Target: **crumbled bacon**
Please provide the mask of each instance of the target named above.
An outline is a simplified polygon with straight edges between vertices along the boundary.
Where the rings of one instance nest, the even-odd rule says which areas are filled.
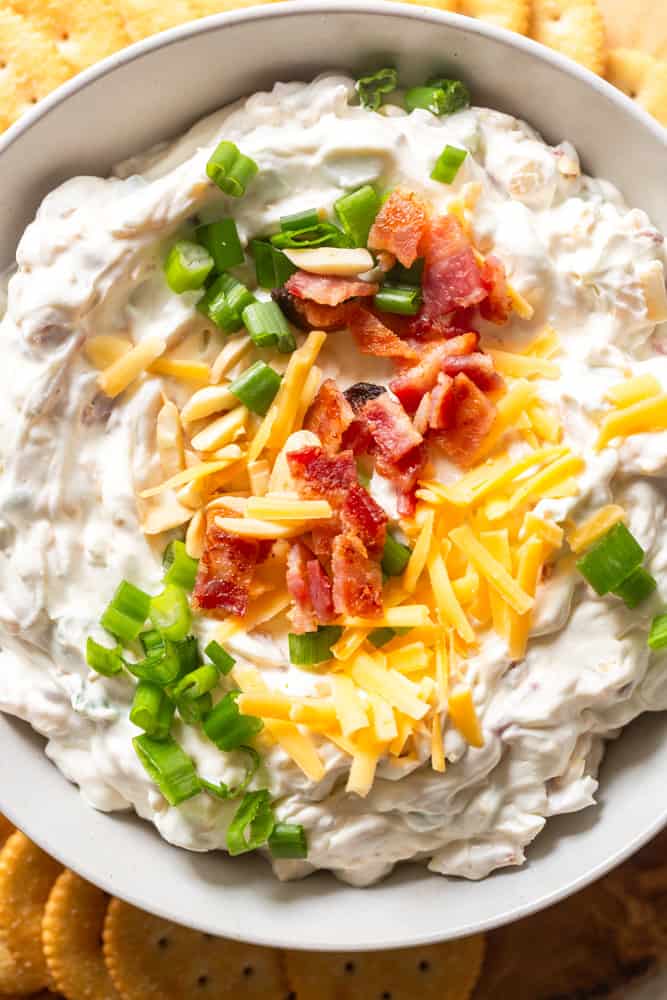
[[[311,431],[316,434],[324,448],[331,453],[335,453],[340,449],[344,434],[355,418],[354,410],[333,379],[327,379],[321,385],[316,396],[306,414],[303,425],[304,429]]]
[[[307,567],[311,554],[302,542],[296,541],[291,544],[287,559],[286,582],[288,592],[293,602],[293,606],[289,614],[291,624],[295,632],[299,634],[317,630],[317,618],[310,597],[307,576]]]
[[[341,524],[344,532],[356,534],[361,540],[370,554],[377,556],[381,554],[385,543],[386,529],[388,518],[384,511],[361,485],[354,485],[349,491],[341,511]]]
[[[417,352],[412,347],[393,332],[376,316],[366,309],[358,306],[349,310],[348,319],[348,326],[356,340],[359,349],[362,353],[376,356],[415,360],[418,356]]]
[[[357,481],[357,471],[354,457],[351,451],[345,451],[335,455],[329,455],[320,446],[308,446],[287,454],[290,471],[297,484],[300,495],[305,499],[326,499],[336,509],[342,506],[349,490]]]
[[[337,527],[329,524],[325,524],[312,529],[309,541],[310,547],[321,563],[329,569],[331,562],[333,541],[338,531]]]
[[[374,250],[387,251],[395,256],[403,266],[410,267],[420,254],[420,250],[427,224],[427,214],[425,206],[414,193],[397,189],[391,193],[380,210],[369,233],[368,247]]]
[[[415,491],[419,480],[422,476],[428,460],[428,450],[426,442],[422,442],[407,453],[395,463],[377,463],[378,472],[390,480],[394,485],[398,494],[397,508],[400,516],[411,517],[414,513],[416,504]]]
[[[256,565],[268,556],[270,548],[256,540],[241,538],[221,530],[215,523],[215,515],[220,512],[211,512],[208,518],[204,549],[200,560],[192,598],[193,608],[214,617],[226,617],[228,613],[241,616],[247,612],[250,585]]]
[[[445,359],[443,369],[446,374],[453,377],[460,373],[467,375],[482,391],[494,391],[500,389],[504,384],[502,379],[495,371],[492,359],[489,355],[479,352],[474,352],[468,355],[448,357]]]
[[[311,602],[318,624],[328,624],[333,620],[334,616],[333,594],[331,582],[317,558],[308,561],[306,569],[308,590]]]
[[[373,439],[373,452],[378,460],[387,463],[395,463],[422,441],[421,435],[417,432],[401,403],[387,393],[367,402],[360,412],[360,417],[367,426]]]
[[[431,392],[428,425],[435,430],[443,430],[450,426],[453,416],[453,406],[455,395],[453,388],[453,378],[441,372],[435,387]]]
[[[314,329],[329,331],[344,329],[347,325],[349,304],[343,303],[337,306],[321,305],[310,300],[298,298],[283,288],[273,290],[271,294],[273,299],[280,307],[290,322],[300,329],[308,331]]]
[[[477,450],[493,424],[495,417],[495,406],[481,390],[464,374],[459,374],[453,379],[451,410],[451,420],[447,429],[433,434],[433,438],[453,461],[462,466],[468,466],[474,461]]]
[[[480,269],[474,257],[472,247],[459,221],[452,214],[434,218],[427,227],[425,261],[422,285],[423,298],[427,315],[435,317],[463,308],[479,304],[488,294],[482,283]]]
[[[382,611],[382,575],[379,563],[371,561],[363,543],[355,534],[343,533],[335,537],[332,552],[333,595],[334,609],[339,614],[366,617],[378,617]]]
[[[452,356],[463,356],[476,350],[478,343],[478,335],[472,331],[447,340],[440,341],[424,347],[423,352],[423,359],[419,364],[405,370],[391,382],[390,387],[408,412],[415,412],[424,394],[433,389],[447,359]]]
[[[507,322],[512,312],[512,300],[509,294],[504,265],[493,255],[489,255],[485,260],[481,270],[481,277],[482,283],[489,296],[479,305],[481,315],[486,319],[496,324],[501,325]]]
[[[318,275],[299,270],[290,276],[284,286],[285,290],[298,298],[310,300],[321,305],[335,307],[353,298],[375,295],[379,288],[378,284],[343,277]]]

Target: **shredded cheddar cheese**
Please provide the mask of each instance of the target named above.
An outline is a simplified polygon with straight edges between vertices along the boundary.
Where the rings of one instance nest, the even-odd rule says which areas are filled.
[[[603,507],[590,516],[584,523],[568,532],[567,541],[572,551],[578,554],[587,548],[616,524],[627,519],[627,513],[622,506],[611,504]]]
[[[105,395],[114,398],[122,392],[144,372],[166,349],[166,342],[158,336],[151,336],[142,340],[135,346],[121,356],[99,374],[97,379],[99,387]]]

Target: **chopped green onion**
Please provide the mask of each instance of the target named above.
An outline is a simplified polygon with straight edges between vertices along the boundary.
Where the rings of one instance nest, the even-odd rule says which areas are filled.
[[[441,77],[435,77],[428,80],[426,85],[430,87],[436,87],[444,91],[447,95],[449,103],[446,113],[451,114],[462,109],[470,104],[471,100],[470,92],[468,88],[462,81]]]
[[[334,206],[337,215],[345,231],[355,246],[366,247],[370,230],[380,207],[380,201],[378,195],[372,186],[366,185],[338,199]]]
[[[162,657],[166,654],[166,644],[164,639],[157,629],[150,629],[140,633],[139,637],[143,650],[147,657],[157,658]]]
[[[102,616],[100,625],[123,642],[130,642],[137,637],[148,615],[151,598],[146,593],[127,581],[123,580],[118,587],[112,600]]]
[[[163,555],[163,567],[165,571],[164,582],[176,584],[187,590],[193,590],[197,573],[198,561],[188,555],[185,545],[182,541],[172,540],[165,549]]]
[[[124,660],[124,664],[127,670],[141,680],[147,680],[161,686],[168,686],[178,679],[181,674],[181,667],[179,659],[175,652],[173,644],[164,643],[161,652],[153,651],[149,652],[143,660],[135,661]]]
[[[587,581],[600,596],[618,588],[643,561],[644,553],[640,545],[623,523],[618,523],[593,544],[577,563],[577,567]]]
[[[196,231],[196,236],[200,244],[205,247],[212,258],[217,271],[222,272],[243,263],[244,256],[235,221],[231,218],[227,218],[199,227]]]
[[[381,562],[382,569],[389,576],[398,576],[402,574],[409,560],[411,553],[411,549],[405,545],[399,542],[387,531]]]
[[[175,806],[201,792],[201,785],[192,761],[179,744],[170,736],[163,740],[157,740],[145,733],[134,738],[132,742],[140,761],[152,780],[170,805]]]
[[[200,723],[212,709],[213,704],[211,694],[207,693],[196,699],[188,699],[184,698],[177,701],[178,712],[185,723],[193,725]]]
[[[434,81],[429,84],[412,88],[405,93],[405,104],[409,111],[418,108],[427,110],[436,116],[449,115],[467,106],[471,100],[467,87],[460,81],[443,79]]]
[[[245,194],[245,190],[248,184],[258,172],[258,165],[250,158],[242,154],[234,143],[227,141],[221,141],[207,163],[206,172],[208,176],[225,194],[235,197],[240,197]]]
[[[367,489],[369,488],[372,476],[366,468],[360,459],[356,459],[357,473],[357,477],[360,484]]]
[[[268,839],[268,847],[273,857],[279,859],[303,859],[307,857],[308,849],[305,831],[301,824],[276,823]]]
[[[171,642],[170,645],[179,663],[179,677],[182,677],[196,669],[201,665],[202,661],[199,650],[199,645],[197,639],[194,635],[190,635],[181,640]]]
[[[120,645],[112,649],[103,646],[95,641],[92,637],[88,637],[86,645],[86,660],[88,665],[98,673],[104,676],[112,676],[119,673],[123,668],[123,661],[120,652]]]
[[[381,311],[404,315],[416,315],[421,307],[422,297],[421,288],[416,286],[392,285],[385,283],[374,297],[374,305]]]
[[[256,750],[252,747],[246,746],[241,746],[237,749],[243,752],[250,757],[250,762],[243,779],[238,785],[230,787],[226,783],[222,782],[216,785],[205,780],[201,779],[202,786],[214,796],[221,799],[229,799],[236,798],[242,794],[246,789],[260,766],[260,757]]]
[[[324,221],[301,229],[282,232],[270,237],[272,246],[281,250],[288,249],[313,248],[320,246],[333,246],[337,247],[349,245],[349,241],[345,234],[337,226],[330,222]]]
[[[293,334],[285,317],[277,304],[272,302],[256,302],[246,307],[242,313],[242,320],[253,343],[258,347],[271,347],[276,346],[281,353],[289,353],[296,348],[296,342]]]
[[[424,258],[418,258],[409,269],[397,262],[387,275],[387,281],[391,284],[398,285],[417,286],[421,287],[422,283],[424,264]]]
[[[228,752],[250,743],[263,727],[263,721],[257,717],[240,713],[236,702],[240,692],[233,691],[227,693],[215,706],[204,721],[203,728],[208,738],[217,745],[220,750]]]
[[[233,667],[236,661],[217,641],[213,640],[205,647],[204,652],[216,666],[219,672],[223,675],[227,675]]]
[[[367,637],[369,642],[377,648],[380,648],[385,645],[397,635],[396,630],[390,627],[381,627],[373,630]]]
[[[257,283],[261,288],[272,289],[282,286],[297,269],[282,252],[267,242],[254,239],[251,243],[251,252],[255,261]]]
[[[149,681],[140,680],[137,685],[130,714],[130,720],[133,724],[142,729],[150,736],[157,740],[164,740],[169,734],[174,713],[174,706],[161,687]]]
[[[298,666],[308,666],[324,662],[332,658],[331,647],[340,637],[342,633],[342,628],[338,626],[320,626],[316,632],[312,632],[300,634],[289,634],[288,639],[290,662]]]
[[[448,144],[438,158],[431,174],[431,178],[442,183],[451,184],[455,179],[461,166],[467,155],[467,151]]]
[[[617,587],[613,589],[613,593],[617,596],[623,599],[628,608],[633,608],[637,606],[651,595],[656,588],[657,584],[656,580],[640,565]]]
[[[224,332],[230,333],[239,330],[242,325],[241,314],[245,307],[255,302],[255,298],[247,287],[230,274],[224,273],[218,277],[208,289],[203,297],[197,304],[197,309],[202,312],[217,326]]]
[[[651,626],[648,638],[648,644],[651,649],[656,650],[660,650],[667,647],[667,613],[663,613],[654,617]]]
[[[191,622],[191,611],[186,593],[182,587],[170,583],[166,584],[162,593],[152,598],[150,604],[150,617],[153,624],[166,639],[175,641],[185,639],[189,631]]]
[[[281,381],[280,375],[271,367],[264,362],[259,360],[234,380],[228,388],[249,410],[262,416],[266,414],[278,391]]]
[[[275,825],[275,821],[268,791],[264,790],[246,793],[227,830],[227,848],[230,855],[234,856],[257,849],[265,844]]]
[[[396,70],[392,68],[383,68],[374,73],[360,78],[356,81],[355,85],[362,107],[372,111],[377,111],[381,104],[383,95],[390,93],[396,89],[398,84],[398,75]]]
[[[280,228],[282,232],[291,232],[311,228],[319,225],[322,220],[318,209],[311,209],[280,217]]]
[[[204,664],[180,679],[173,691],[173,696],[178,702],[182,699],[191,701],[199,698],[217,686],[220,675],[214,664]]]
[[[214,266],[214,260],[204,247],[197,243],[186,240],[179,240],[172,246],[167,256],[164,267],[165,277],[170,288],[177,293],[198,289],[202,287]]]

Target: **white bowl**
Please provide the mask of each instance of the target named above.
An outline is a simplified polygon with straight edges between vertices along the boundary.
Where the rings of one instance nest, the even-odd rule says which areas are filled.
[[[360,70],[392,62],[406,81],[423,80],[430,72],[445,69],[471,83],[475,101],[524,117],[551,141],[570,139],[580,151],[586,171],[615,181],[631,204],[645,208],[657,225],[667,232],[667,203],[663,195],[667,144],[666,132],[611,86],[539,45],[471,20],[405,4],[316,1],[256,8],[191,24],[130,48],[61,88],[0,139],[0,268],[11,263],[18,238],[42,198],[55,184],[74,174],[107,172],[113,163],[181,130],[208,111],[279,80],[306,79],[325,69]],[[357,891],[322,873],[299,883],[278,884],[261,858],[189,853],[167,845],[150,826],[127,814],[102,814],[89,807],[43,754],[44,742],[24,724],[0,715],[0,757],[5,763],[0,789],[0,808],[45,850],[93,882],[147,910],[215,934],[278,946],[344,950],[406,946],[469,934],[526,915],[585,885],[637,849],[667,822],[667,732],[664,717],[644,715],[611,747],[603,765],[599,807],[551,821],[529,851],[526,866],[498,873],[479,883],[445,879],[410,864],[376,887]]]

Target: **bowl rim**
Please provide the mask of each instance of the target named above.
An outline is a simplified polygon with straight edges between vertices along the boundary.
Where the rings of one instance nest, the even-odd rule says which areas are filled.
[[[342,13],[378,14],[448,26],[463,34],[477,34],[499,43],[509,50],[519,49],[598,92],[599,96],[634,118],[667,150],[667,129],[622,92],[600,77],[566,57],[529,38],[483,22],[436,8],[386,0],[291,0],[279,3],[269,0],[254,7],[214,14],[167,30],[132,44],[85,70],[60,86],[25,114],[0,136],[0,156],[51,111],[93,83],[154,51],[166,48],[223,26],[258,20],[278,20],[309,14],[321,16]],[[475,921],[447,934],[447,940],[489,930],[535,913],[571,895],[602,876],[632,855],[667,825],[667,807],[666,803],[660,814],[621,848],[573,880],[565,879],[560,888],[524,902],[508,898],[507,908],[496,915]],[[289,947],[315,951],[340,950],[340,944],[287,944],[282,937],[231,931],[224,933],[230,938],[270,947]],[[393,941],[373,946],[374,950],[416,946],[443,941],[442,933],[435,931],[410,937],[401,945]],[[30,836],[46,851],[68,866],[70,861],[50,845],[47,832],[41,829]],[[78,869],[84,876],[111,894],[117,894],[113,884],[107,877],[89,871],[83,864]],[[175,916],[162,907],[151,905],[151,912],[172,921]],[[145,902],[125,891],[122,898],[145,909]],[[10,820],[21,812],[10,804],[4,808]],[[352,951],[368,950],[368,945],[351,943],[345,950]],[[200,919],[187,924],[205,931],[210,930]]]

